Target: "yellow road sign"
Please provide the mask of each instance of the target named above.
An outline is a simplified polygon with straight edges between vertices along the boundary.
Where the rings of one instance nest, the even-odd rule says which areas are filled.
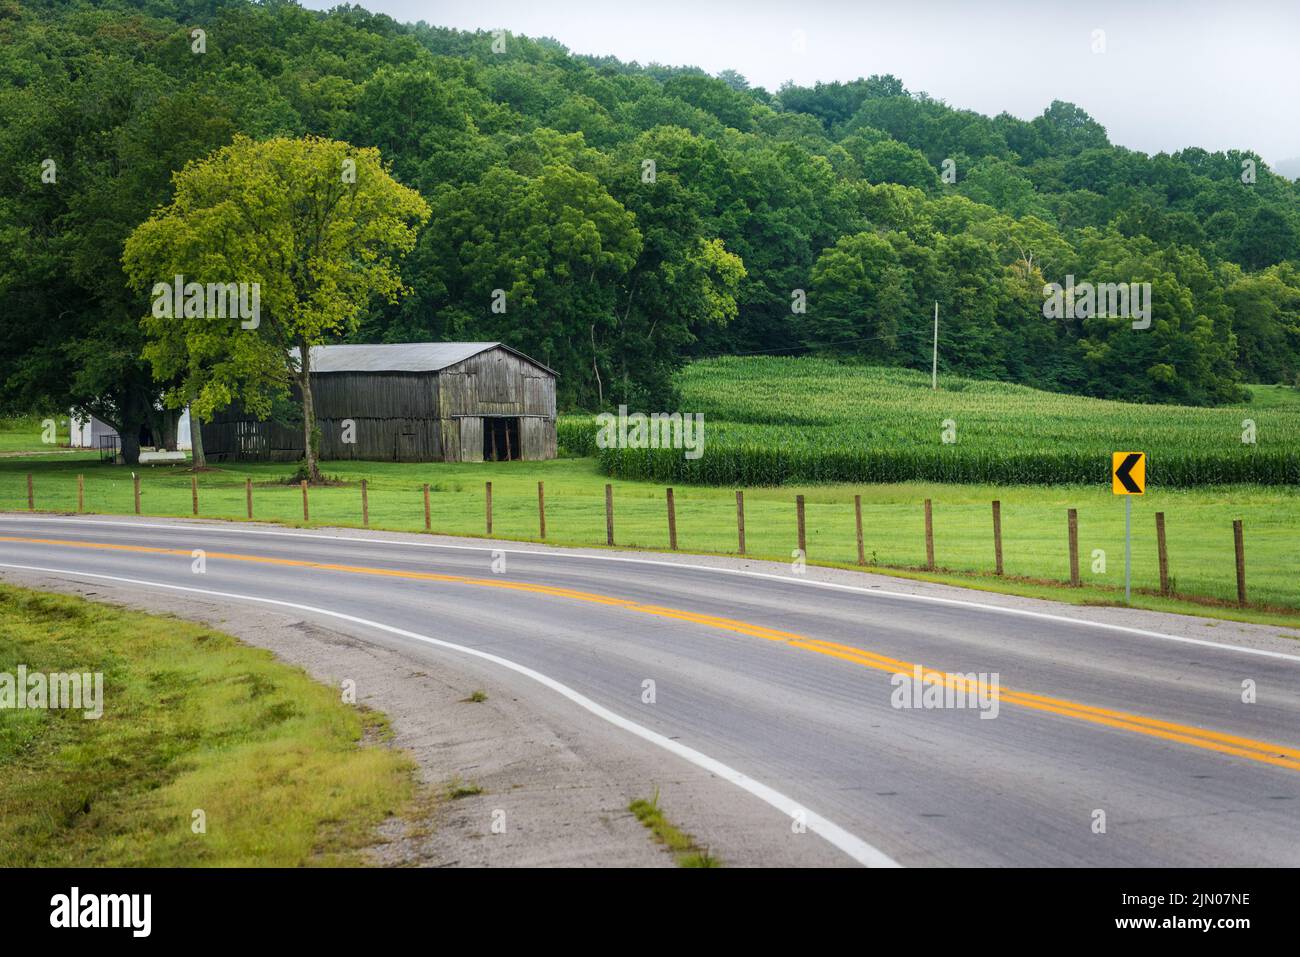
[[[1145,474],[1146,464],[1144,452],[1113,452],[1112,457],[1112,492],[1117,495],[1143,495],[1145,491],[1146,478]]]

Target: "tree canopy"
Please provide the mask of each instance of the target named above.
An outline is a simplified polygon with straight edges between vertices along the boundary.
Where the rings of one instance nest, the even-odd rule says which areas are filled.
[[[318,138],[377,153],[395,181],[418,192],[432,212],[400,270],[407,297],[357,296],[355,319],[321,326],[321,334],[357,341],[500,338],[560,371],[559,399],[566,408],[671,402],[673,373],[693,356],[805,352],[928,369],[932,303],[940,303],[942,368],[1063,391],[1137,400],[1212,404],[1240,399],[1243,381],[1295,381],[1300,372],[1300,189],[1246,149],[1148,155],[1111,144],[1103,125],[1073,104],[1053,101],[1032,121],[960,110],[884,76],[767,91],[739,75],[573,54],[553,40],[400,23],[352,5],[315,13],[285,0],[43,0],[0,0],[0,284],[9,306],[0,327],[0,405],[26,410],[38,402],[89,408],[126,431],[159,414],[164,391],[213,403],[186,390],[200,366],[161,361],[167,347],[148,344],[147,291],[127,283],[121,249],[132,229],[175,198],[172,174],[236,141]],[[1123,318],[1043,315],[1044,285],[1075,282],[1152,284],[1151,326],[1138,330]]]
[[[136,228],[125,244],[124,261],[131,286],[150,289],[154,305],[142,322],[151,338],[144,351],[161,381],[180,379],[178,390],[201,420],[238,399],[244,408],[265,417],[292,382],[302,405],[306,478],[319,482],[310,372],[310,348],[355,330],[362,310],[375,298],[395,303],[403,288],[396,260],[415,246],[417,227],[429,217],[429,207],[417,192],[392,180],[375,148],[357,149],[337,140],[277,138],[256,142],[243,136],[201,161],[189,164],[176,175],[174,200]],[[233,290],[238,293],[240,309],[232,307]]]

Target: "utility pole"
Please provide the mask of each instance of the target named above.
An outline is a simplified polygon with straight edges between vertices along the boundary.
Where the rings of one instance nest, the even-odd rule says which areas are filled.
[[[937,349],[938,327],[938,304],[935,300],[934,319],[934,331],[932,361],[932,390],[937,390]]]

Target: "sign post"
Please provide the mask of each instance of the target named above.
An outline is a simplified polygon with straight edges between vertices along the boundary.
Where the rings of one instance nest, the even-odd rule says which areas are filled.
[[[1131,504],[1132,496],[1145,494],[1145,452],[1113,452],[1112,457],[1112,494],[1124,496],[1125,500],[1125,599],[1127,605],[1131,599]]]
[[[1125,495],[1125,529],[1126,533],[1125,550],[1125,599],[1127,605],[1131,602],[1131,496]]]

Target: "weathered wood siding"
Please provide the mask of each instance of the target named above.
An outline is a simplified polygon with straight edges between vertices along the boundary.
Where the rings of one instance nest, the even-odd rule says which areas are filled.
[[[471,462],[483,462],[483,418],[474,416],[466,416],[452,421],[459,427],[459,445],[461,452],[460,461]]]
[[[526,460],[542,460],[555,458],[557,454],[557,434],[554,420],[548,420],[540,418],[527,417],[520,420],[520,433],[523,452],[521,457]]]
[[[504,349],[496,348],[479,354],[443,370],[439,376],[439,408],[444,419],[442,431],[446,460],[482,461],[482,416],[520,416],[521,457],[526,460],[550,459],[556,456],[556,428],[555,381],[553,375]]]
[[[314,408],[321,435],[321,458],[393,461],[483,461],[483,416],[519,417],[520,455],[525,460],[551,459],[557,455],[554,375],[504,349],[496,347],[435,373],[383,372],[337,372],[312,374]],[[248,460],[295,461],[303,456],[302,431],[296,426],[254,420],[235,405],[203,425],[204,449],[213,461]],[[352,443],[343,442],[347,420],[353,422]]]
[[[370,373],[345,372],[313,374],[313,396],[321,437],[321,459],[334,460],[428,461],[441,459],[442,438],[438,420],[436,373]],[[343,442],[350,419],[353,442]]]
[[[212,462],[241,461],[297,461],[303,455],[303,435],[298,426],[254,419],[235,403],[228,409],[215,413],[212,421],[204,421],[201,426],[205,456]]]

